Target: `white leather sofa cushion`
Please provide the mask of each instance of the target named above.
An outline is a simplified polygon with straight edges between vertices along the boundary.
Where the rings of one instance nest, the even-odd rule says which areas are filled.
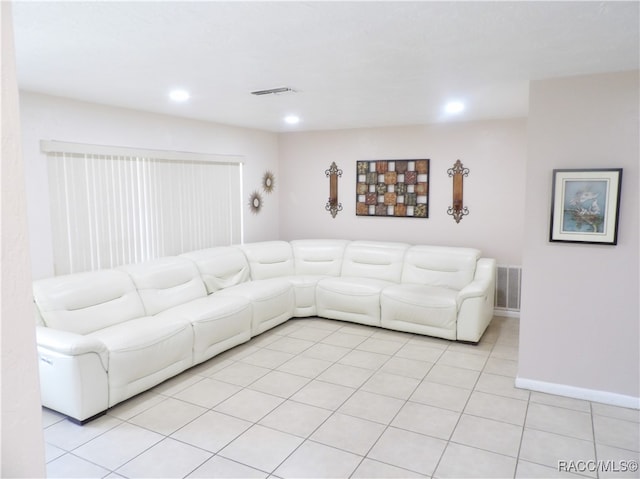
[[[194,262],[195,263],[206,286],[208,294],[220,290],[250,280],[250,269],[245,255],[238,247],[216,247],[183,254],[181,256]]]
[[[474,277],[477,261],[480,256],[480,250],[469,248],[447,247],[417,245],[409,248],[405,255],[401,283],[412,283],[446,287],[459,290],[471,282]]]
[[[349,241],[345,240],[294,240],[290,242],[293,251],[294,261],[295,275],[318,276],[337,276],[341,274],[342,265],[345,249]]]
[[[294,275],[294,263],[291,245],[285,241],[268,241],[241,245],[240,247],[247,257],[251,271],[251,279],[258,280]]]
[[[346,245],[341,273],[341,277],[352,277],[378,279],[397,283],[400,282],[404,255],[410,245],[404,243],[361,241],[354,241]]]
[[[221,296],[229,295],[242,297],[251,302],[252,309],[251,336],[255,336],[288,320],[293,316],[294,304],[294,296],[293,287],[289,279],[285,277],[250,281],[222,290],[215,294]]]
[[[318,315],[322,317],[347,321],[374,326],[380,326],[380,294],[383,289],[395,283],[389,281],[367,278],[329,277],[319,281],[316,288],[316,304]]]
[[[295,240],[291,242],[294,258],[295,275],[289,278],[294,288],[295,301],[294,316],[299,318],[317,315],[316,300],[316,288],[318,281],[328,276],[335,277],[339,275],[341,271],[345,247],[349,242],[345,240]]]
[[[232,347],[247,341],[251,338],[251,330],[252,308],[251,303],[243,297],[229,295],[225,296],[214,294],[179,305],[157,314],[158,319],[166,317],[187,321],[191,323],[194,332],[193,359],[194,364],[202,362]]]
[[[420,334],[426,334],[456,340],[456,322],[458,306],[457,302],[458,292],[449,288],[434,286],[411,284],[402,284],[387,287],[382,291],[380,300],[381,310],[381,326],[386,328]]]
[[[189,321],[167,315],[162,317],[158,316],[150,316],[134,319],[90,333],[89,337],[99,340],[109,349],[109,369],[108,376],[110,393],[109,400],[110,407],[125,399],[141,392],[186,369],[192,365],[193,330]]]
[[[115,270],[102,270],[38,280],[33,283],[33,294],[43,322],[49,328],[80,334],[84,334],[146,315],[140,298],[130,277],[123,272]]]
[[[184,258],[174,257],[166,257],[155,260],[124,266],[119,268],[131,277],[138,291],[147,315],[153,315],[177,305],[202,297],[207,295],[206,289],[195,264],[191,261]]]

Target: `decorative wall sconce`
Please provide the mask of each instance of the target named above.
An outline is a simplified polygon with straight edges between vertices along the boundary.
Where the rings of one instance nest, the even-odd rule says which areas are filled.
[[[333,218],[336,218],[337,213],[343,209],[342,204],[338,202],[338,177],[342,176],[343,171],[337,167],[336,163],[332,162],[329,169],[325,170],[325,175],[329,177],[330,183],[330,191],[329,198],[325,206],[325,209],[330,212]]]
[[[470,171],[468,168],[464,168],[460,160],[457,160],[452,168],[448,169],[447,172],[449,177],[453,177],[453,205],[447,208],[447,215],[452,215],[457,224],[463,217],[469,214],[468,208],[463,205],[463,177],[467,177]]]

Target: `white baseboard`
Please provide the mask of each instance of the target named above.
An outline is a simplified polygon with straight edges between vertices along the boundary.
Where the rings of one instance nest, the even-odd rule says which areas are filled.
[[[516,387],[546,393],[564,396],[628,408],[636,409],[640,409],[640,397],[629,396],[605,391],[595,390],[554,383],[540,381],[518,377],[516,377],[515,382]]]
[[[503,317],[520,319],[520,311],[511,310],[507,310],[498,308],[494,308],[494,316],[498,316]]]

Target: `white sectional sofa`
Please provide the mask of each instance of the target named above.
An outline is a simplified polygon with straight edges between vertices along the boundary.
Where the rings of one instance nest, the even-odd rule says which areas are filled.
[[[478,342],[493,316],[496,260],[480,257],[480,251],[471,248],[422,246],[387,242],[332,240],[297,240],[264,242],[202,250],[114,269],[60,276],[33,282],[37,316],[37,335],[43,405],[84,424],[116,404],[294,317],[317,316],[461,341]]]

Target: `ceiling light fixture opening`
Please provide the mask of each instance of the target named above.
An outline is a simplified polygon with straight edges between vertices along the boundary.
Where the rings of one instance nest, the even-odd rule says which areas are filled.
[[[464,103],[460,101],[450,101],[452,102],[448,102],[445,106],[445,112],[449,114],[456,114],[460,113],[464,111],[465,107]]]
[[[182,102],[187,101],[190,97],[190,95],[188,91],[184,90],[174,90],[170,92],[169,96],[171,100],[178,102]]]
[[[285,117],[284,120],[287,124],[294,125],[299,123],[300,122],[300,118],[298,116],[294,115],[289,115]]]

